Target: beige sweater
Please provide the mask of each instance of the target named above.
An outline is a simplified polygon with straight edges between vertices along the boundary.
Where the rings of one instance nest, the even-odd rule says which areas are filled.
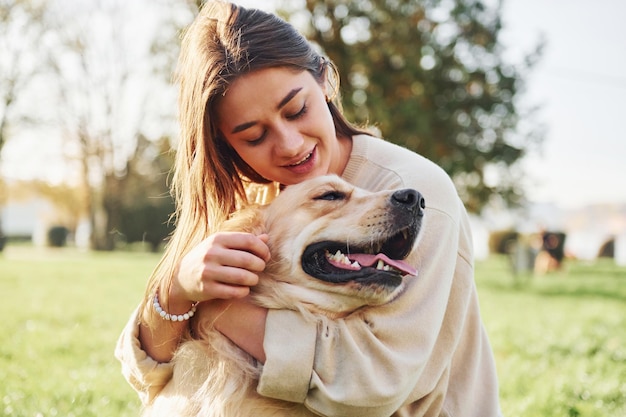
[[[270,310],[267,320],[264,347],[267,359],[258,386],[261,395],[304,404],[319,415],[344,417],[397,416],[500,417],[496,375],[492,352],[481,321],[473,273],[472,241],[466,212],[449,177],[433,163],[406,149],[369,136],[356,136],[353,141],[353,150],[343,177],[354,185],[373,191],[398,188],[415,188],[423,194],[426,201],[425,223],[419,243],[408,259],[419,271],[417,278],[407,280],[406,290],[391,303],[368,311],[364,321],[362,315],[341,319],[334,332],[328,333],[320,326],[305,321],[297,312],[288,310]],[[168,382],[172,372],[170,364],[157,364],[142,351],[138,339],[137,317],[135,312],[121,335],[116,350],[124,375],[139,394],[143,402],[148,402]]]

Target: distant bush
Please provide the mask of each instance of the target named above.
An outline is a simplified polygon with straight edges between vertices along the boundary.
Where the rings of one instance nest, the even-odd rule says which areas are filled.
[[[68,234],[69,232],[67,228],[63,226],[52,226],[48,231],[48,245],[52,247],[62,247],[66,246]]]
[[[139,204],[129,207],[122,208],[122,216],[119,227],[119,231],[123,234],[127,243],[140,242],[145,242],[149,244],[152,251],[156,252],[159,247],[172,232],[174,227],[172,223],[168,221],[170,215],[174,209],[171,199],[163,199],[162,204]]]
[[[501,231],[495,231],[490,234],[489,241],[489,245],[490,253],[499,254],[509,254],[515,246],[519,238],[519,233],[515,231],[509,230],[503,230]]]
[[[607,240],[601,247],[598,252],[598,257],[609,258],[615,258],[615,238],[610,238],[612,239]]]

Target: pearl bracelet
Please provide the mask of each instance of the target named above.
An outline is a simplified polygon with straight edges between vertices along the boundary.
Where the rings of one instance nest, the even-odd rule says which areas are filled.
[[[153,306],[155,311],[165,320],[177,322],[175,321],[184,321],[188,320],[193,317],[196,311],[198,302],[194,302],[191,308],[188,312],[181,315],[171,314],[167,313],[162,307],[159,302],[158,295],[155,291],[153,298]]]

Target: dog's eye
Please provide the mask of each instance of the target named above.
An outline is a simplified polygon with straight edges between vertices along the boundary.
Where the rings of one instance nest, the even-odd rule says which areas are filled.
[[[325,200],[329,201],[342,200],[346,198],[346,194],[342,193],[343,192],[332,190],[334,191],[329,191],[322,194],[314,198],[316,200]]]

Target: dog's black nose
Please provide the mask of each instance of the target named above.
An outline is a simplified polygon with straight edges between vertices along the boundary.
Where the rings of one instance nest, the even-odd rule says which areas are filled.
[[[392,195],[391,200],[394,205],[404,207],[408,209],[416,211],[416,215],[423,216],[423,210],[425,207],[425,200],[421,194],[417,191],[413,189],[405,189],[394,192]]]

